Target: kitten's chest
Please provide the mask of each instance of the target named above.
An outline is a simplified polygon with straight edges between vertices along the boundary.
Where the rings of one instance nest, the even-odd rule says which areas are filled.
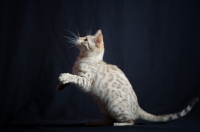
[[[92,82],[96,76],[99,65],[99,63],[89,60],[82,60],[78,62],[75,62],[74,67],[73,65],[72,73],[75,75],[81,76],[86,78]]]

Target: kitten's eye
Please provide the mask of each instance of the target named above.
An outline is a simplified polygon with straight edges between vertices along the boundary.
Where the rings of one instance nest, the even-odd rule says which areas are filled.
[[[86,41],[88,41],[87,37],[85,40]]]

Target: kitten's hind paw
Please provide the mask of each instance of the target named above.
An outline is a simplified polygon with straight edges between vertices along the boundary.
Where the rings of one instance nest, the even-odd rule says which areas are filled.
[[[129,121],[129,122],[115,123],[114,122],[114,126],[130,126],[134,125],[134,122],[133,121]]]

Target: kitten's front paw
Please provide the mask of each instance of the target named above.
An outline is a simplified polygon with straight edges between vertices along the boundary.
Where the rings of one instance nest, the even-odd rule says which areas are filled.
[[[69,83],[71,78],[71,74],[67,73],[62,73],[59,77],[59,81],[63,83],[64,84],[65,84]]]

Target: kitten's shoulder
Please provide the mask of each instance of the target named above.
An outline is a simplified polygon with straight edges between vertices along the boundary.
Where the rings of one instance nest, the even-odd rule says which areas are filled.
[[[122,72],[118,67],[118,66],[111,64],[107,64],[109,63],[104,62],[107,68],[111,69],[110,70]]]
[[[120,69],[115,65],[111,64],[107,64],[108,67],[114,70]]]

